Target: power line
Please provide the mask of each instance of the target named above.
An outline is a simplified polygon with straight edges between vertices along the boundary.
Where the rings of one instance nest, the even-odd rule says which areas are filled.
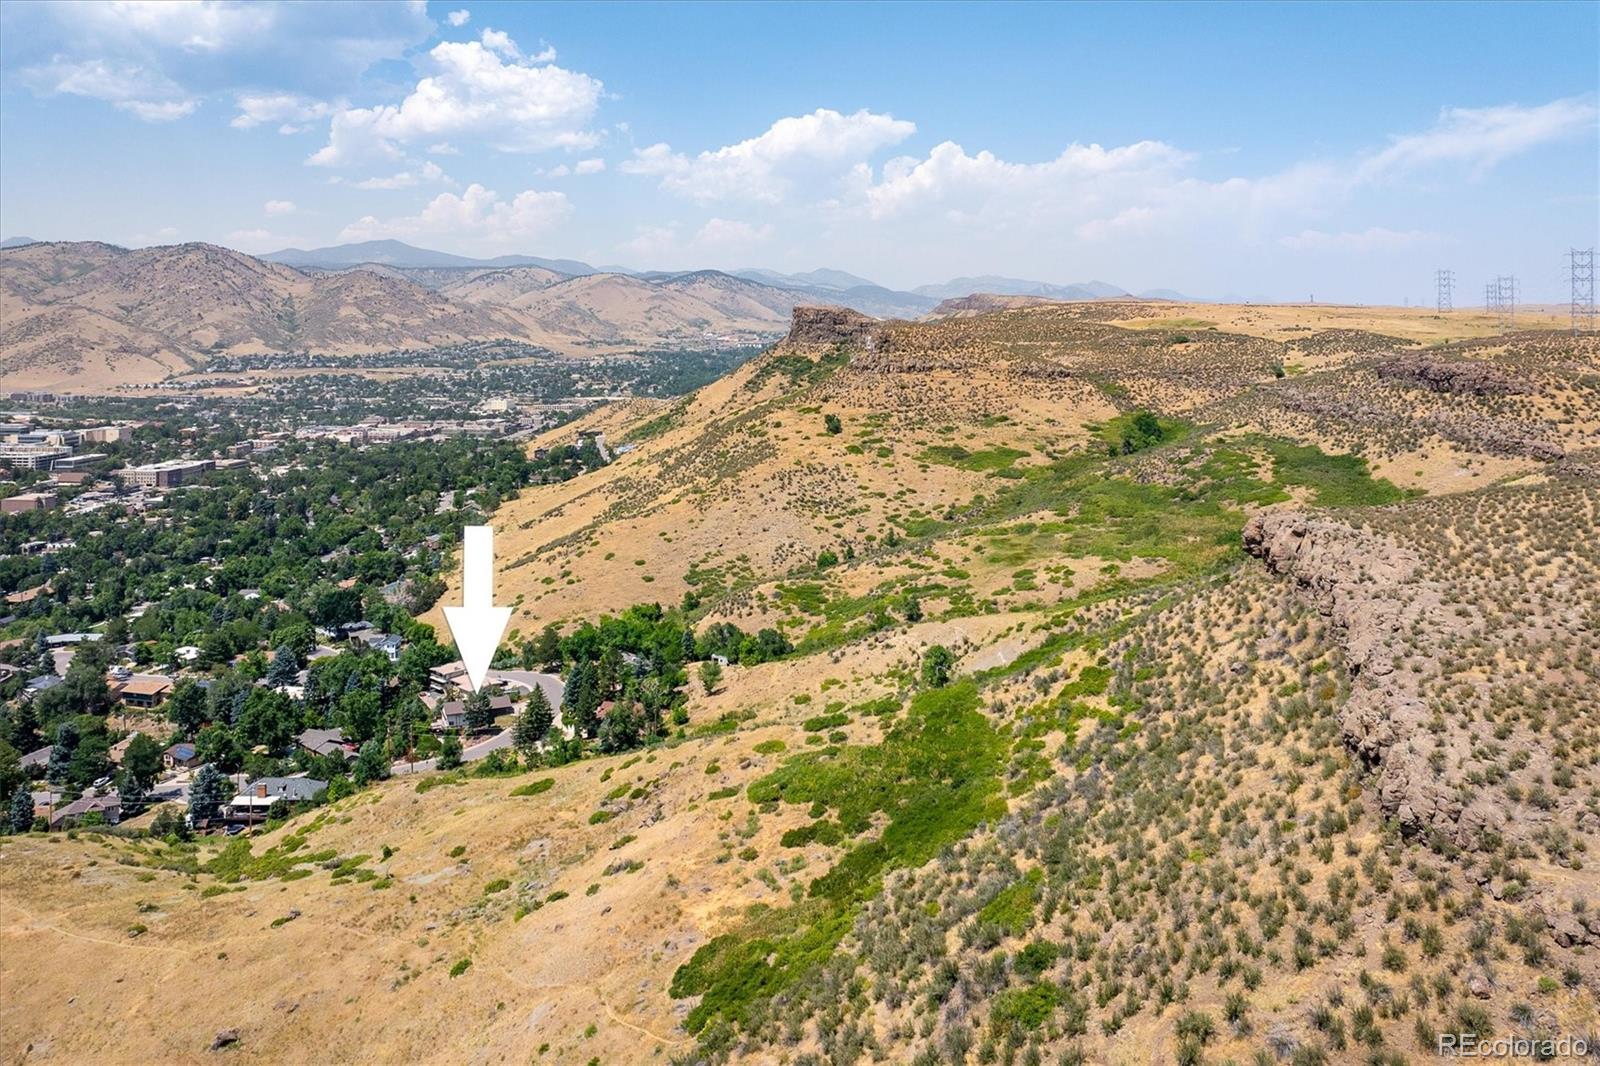
[[[1517,290],[1517,278],[1512,275],[1502,275],[1486,285],[1485,308],[1495,314],[1502,329],[1509,328],[1513,322],[1516,308]]]
[[[1585,250],[1569,249],[1569,256],[1571,328],[1573,332],[1594,329],[1595,312],[1594,293],[1594,248]]]
[[[1440,269],[1435,271],[1436,289],[1436,305],[1438,313],[1450,313],[1453,309],[1453,287],[1455,276],[1453,271],[1445,269]]]

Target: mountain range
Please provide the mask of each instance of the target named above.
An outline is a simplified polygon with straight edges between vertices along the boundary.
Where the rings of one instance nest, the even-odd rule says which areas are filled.
[[[694,348],[723,343],[762,343],[781,334],[794,307],[804,304],[839,305],[879,318],[911,319],[975,309],[959,302],[977,292],[1030,300],[1089,300],[1130,295],[1102,282],[1061,285],[995,276],[961,278],[911,291],[893,290],[844,271],[825,269],[789,274],[754,267],[737,271],[643,272],[526,255],[476,259],[385,240],[314,249],[287,249],[258,257],[203,242],[129,250],[102,242],[44,242],[12,237],[0,243],[0,385],[76,389],[152,382],[199,366],[213,354],[312,351],[336,354],[437,346],[473,340],[516,339],[566,354],[599,354],[654,348]]]

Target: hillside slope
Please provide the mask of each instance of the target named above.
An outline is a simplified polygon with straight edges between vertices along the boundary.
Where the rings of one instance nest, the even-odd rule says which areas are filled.
[[[674,402],[615,405],[533,443],[544,447],[587,427],[636,446],[599,472],[529,490],[497,511],[498,601],[515,605],[513,645],[543,628],[658,601],[695,624],[778,629],[795,649],[777,661],[730,665],[712,692],[691,681],[683,732],[657,747],[494,779],[458,774],[390,781],[247,840],[187,845],[95,835],[0,837],[0,1042],[42,1062],[204,1061],[216,1033],[237,1030],[228,1057],[280,1063],[314,1045],[327,1062],[979,1062],[1424,1061],[1440,1032],[1548,1037],[1600,1030],[1600,792],[1600,541],[1600,338],[1518,333],[1424,349],[1433,316],[1388,316],[1380,333],[1323,311],[1197,326],[1144,304],[1034,306],[924,323],[882,323],[831,307],[797,310],[785,342],[725,379]],[[949,677],[927,668],[934,645],[951,652]]]
[[[485,269],[451,267],[401,268],[378,264],[304,271],[211,245],[191,244],[131,251],[93,242],[33,244],[0,252],[0,388],[37,387],[83,390],[153,382],[198,365],[213,354],[306,351],[336,355],[449,345],[469,340],[514,339],[569,354],[704,346],[730,334],[747,343],[777,337],[796,298],[793,292],[714,272],[641,279],[612,273],[571,277],[538,265]]]

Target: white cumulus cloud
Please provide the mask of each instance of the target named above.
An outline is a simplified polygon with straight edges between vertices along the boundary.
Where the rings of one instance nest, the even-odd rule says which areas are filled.
[[[308,122],[326,117],[335,111],[335,105],[294,93],[242,93],[235,96],[236,116],[229,122],[232,127],[238,129],[251,129],[264,124],[277,125],[280,133],[289,134],[303,132]]]
[[[471,19],[470,11],[464,9],[449,11],[445,18],[451,27],[460,27],[466,25]]]
[[[432,235],[463,239],[479,244],[498,244],[541,235],[570,214],[570,205],[563,192],[526,190],[508,201],[475,182],[459,194],[447,192],[439,194],[417,214],[381,220],[373,216],[366,216],[345,227],[338,237],[342,243],[388,238],[408,238]]]
[[[835,176],[878,149],[900,142],[915,133],[915,123],[864,110],[847,115],[825,108],[809,114],[778,119],[765,133],[735,144],[689,156],[661,142],[635,151],[633,158],[621,164],[623,172],[658,177],[663,188],[701,202],[738,198],[773,203],[783,200],[800,177]]]
[[[199,101],[162,73],[138,63],[101,59],[71,61],[59,57],[49,62],[21,71],[21,78],[37,91],[48,95],[66,94],[101,100],[146,122],[168,122],[192,114]]]
[[[264,212],[270,216],[278,216],[292,214],[297,210],[297,205],[291,201],[285,200],[267,200],[263,206]]]
[[[439,43],[428,54],[435,72],[420,80],[400,104],[340,109],[333,115],[328,144],[308,159],[313,165],[342,165],[373,158],[401,158],[402,147],[416,141],[434,143],[444,139],[478,139],[504,151],[534,151],[557,147],[580,149],[594,146],[600,135],[588,128],[604,89],[598,79],[533,59],[521,59],[509,37],[486,30],[481,41]]]
[[[426,161],[419,167],[405,170],[386,177],[374,177],[353,183],[356,188],[367,190],[390,190],[408,188],[425,183],[442,183],[448,185],[454,184],[438,165],[430,161]]]

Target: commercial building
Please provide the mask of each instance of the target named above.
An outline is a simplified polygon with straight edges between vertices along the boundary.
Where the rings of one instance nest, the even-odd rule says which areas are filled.
[[[15,496],[0,500],[0,513],[18,513],[28,511],[55,508],[59,502],[57,495],[51,492],[33,492]]]
[[[0,444],[0,462],[16,469],[52,469],[58,460],[71,455],[71,448],[63,445],[29,442]]]
[[[175,487],[195,481],[204,473],[212,469],[214,464],[211,460],[169,460],[163,462],[127,468],[118,471],[117,475],[125,485],[143,488],[168,488]]]

